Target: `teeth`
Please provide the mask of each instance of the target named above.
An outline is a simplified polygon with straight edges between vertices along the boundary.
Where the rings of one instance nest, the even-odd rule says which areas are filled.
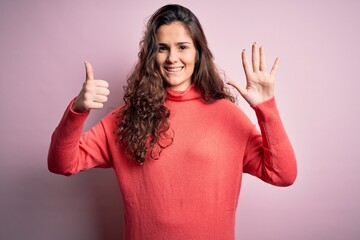
[[[170,72],[176,72],[182,70],[183,67],[170,68],[168,67],[165,69]]]

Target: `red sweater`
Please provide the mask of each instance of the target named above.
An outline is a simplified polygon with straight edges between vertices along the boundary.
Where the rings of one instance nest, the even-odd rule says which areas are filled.
[[[279,186],[286,186],[293,183],[297,173],[294,153],[281,121],[274,98],[253,107],[257,116],[262,136],[242,111],[234,104],[226,100],[219,100],[211,104],[205,104],[193,86],[184,92],[169,91],[165,104],[171,111],[169,122],[175,134],[173,143],[162,152],[158,160],[148,160],[141,166],[126,156],[122,145],[118,143],[114,134],[116,113],[119,109],[113,111],[87,132],[82,134],[82,128],[89,113],[74,113],[69,105],[61,121],[53,134],[48,157],[48,165],[51,172],[67,175],[72,175],[87,169],[97,167],[114,168],[123,198],[125,223],[125,240],[132,240],[199,240],[203,239],[234,240],[235,216],[243,172],[252,174],[271,184]]]

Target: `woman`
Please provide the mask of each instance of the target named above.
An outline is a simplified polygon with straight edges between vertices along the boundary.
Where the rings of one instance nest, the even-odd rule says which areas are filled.
[[[296,177],[296,163],[294,153],[281,122],[274,98],[274,79],[279,63],[277,59],[269,75],[266,71],[264,51],[255,44],[252,47],[252,67],[247,60],[245,50],[241,53],[247,81],[247,88],[242,88],[234,82],[230,82],[253,108],[257,116],[261,134],[239,108],[233,103],[234,99],[228,92],[214,65],[212,56],[200,23],[194,14],[188,9],[178,5],[167,5],[155,12],[149,20],[146,31],[140,45],[139,61],[129,78],[124,97],[125,105],[115,110],[87,132],[81,135],[82,128],[91,108],[102,108],[109,94],[107,81],[95,80],[91,65],[86,62],[86,80],[80,93],[70,104],[52,137],[48,160],[50,172],[69,175],[94,167],[110,167],[114,168],[123,198],[125,221],[125,239],[234,239],[235,215],[243,172],[249,173],[271,184],[279,186],[287,186],[293,183]]]

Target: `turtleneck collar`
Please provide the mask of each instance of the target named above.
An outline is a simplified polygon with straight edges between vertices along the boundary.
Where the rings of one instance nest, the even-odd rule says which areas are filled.
[[[181,91],[173,90],[169,88],[166,89],[167,93],[167,100],[175,101],[179,101],[179,102],[183,101],[187,101],[197,99],[199,99],[201,96],[200,92],[198,92],[195,88],[194,84],[191,84],[185,91]]]

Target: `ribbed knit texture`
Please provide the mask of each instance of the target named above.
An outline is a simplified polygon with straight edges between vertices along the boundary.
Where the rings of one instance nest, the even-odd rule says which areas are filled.
[[[174,142],[162,152],[158,160],[148,159],[142,167],[125,154],[123,147],[117,140],[114,134],[116,113],[119,109],[115,110],[87,132],[82,134],[82,128],[89,113],[74,113],[70,104],[53,135],[49,151],[48,162],[50,171],[66,175],[72,175],[87,169],[97,167],[113,167],[124,199],[125,240],[202,240],[234,240],[235,215],[241,184],[243,172],[249,173],[277,186],[286,186],[292,184],[296,177],[296,163],[293,150],[281,122],[274,98],[253,107],[257,115],[262,135],[256,129],[254,125],[236,105],[226,100],[219,100],[214,103],[208,104],[202,101],[198,92],[192,86],[184,92],[168,91],[168,96],[165,104],[171,111],[169,122],[174,134]]]

